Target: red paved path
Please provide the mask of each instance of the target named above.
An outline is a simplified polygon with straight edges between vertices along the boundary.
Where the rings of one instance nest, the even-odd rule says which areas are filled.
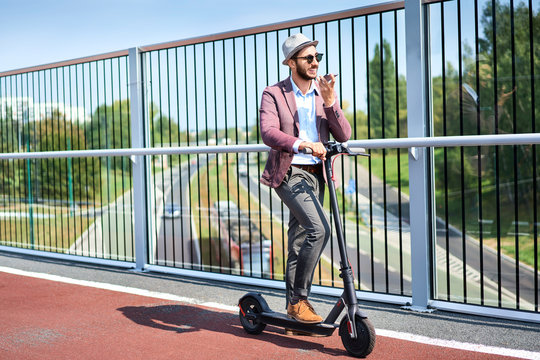
[[[170,301],[4,273],[0,273],[0,359],[168,359],[325,359],[349,359],[336,332],[333,336],[325,338],[288,337],[281,334],[280,329],[268,327],[263,334],[256,336],[245,334],[236,314]],[[501,359],[505,357],[433,346],[378,336],[375,348],[369,359]]]

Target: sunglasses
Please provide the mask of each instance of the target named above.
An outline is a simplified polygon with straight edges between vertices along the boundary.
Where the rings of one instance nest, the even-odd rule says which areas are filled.
[[[308,64],[311,64],[316,57],[318,63],[319,62],[322,60],[324,54],[322,53],[318,53],[314,55],[310,55],[302,57],[293,57],[293,59],[306,59]]]

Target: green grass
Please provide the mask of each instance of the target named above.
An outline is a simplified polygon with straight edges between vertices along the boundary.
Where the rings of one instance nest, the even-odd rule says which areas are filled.
[[[372,151],[371,158],[371,166],[372,174],[383,180],[384,176],[384,168],[386,168],[386,183],[389,185],[398,189],[400,179],[401,181],[401,191],[409,196],[409,181],[408,158],[408,152],[405,150],[400,150],[400,175],[398,178],[398,163],[397,161],[398,157],[397,150],[387,150],[384,157],[382,151]],[[363,164],[366,168],[369,166],[367,161]]]
[[[59,251],[68,250],[82,233],[90,226],[93,221],[85,216],[69,216],[69,209],[53,207],[49,209],[34,209],[34,215],[41,214],[50,215],[52,218],[38,218],[36,216],[33,220],[33,249],[49,251]],[[0,242],[2,245],[28,248],[32,248],[31,231],[29,218],[11,218],[0,220]],[[28,207],[25,205],[13,210],[8,210],[2,209],[2,211],[12,211],[23,214],[28,212]]]

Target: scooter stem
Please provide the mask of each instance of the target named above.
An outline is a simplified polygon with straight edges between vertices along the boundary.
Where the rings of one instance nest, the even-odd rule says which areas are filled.
[[[343,229],[341,221],[339,208],[334,183],[332,179],[332,160],[330,155],[325,161],[325,167],[326,177],[328,182],[328,186],[330,197],[330,204],[331,204],[338,242],[339,249],[341,258],[341,267],[345,268],[349,267],[350,269],[348,258],[346,251],[346,247],[343,233]]]
[[[332,152],[329,152],[325,161],[325,169],[330,197],[330,204],[331,204],[336,231],[339,250],[341,259],[340,276],[343,280],[344,289],[343,298],[347,311],[347,315],[349,319],[349,331],[352,339],[357,339],[356,325],[356,314],[358,313],[357,298],[355,289],[353,272],[349,262],[346,250],[346,245],[340,215],[339,207],[334,183],[332,179]]]

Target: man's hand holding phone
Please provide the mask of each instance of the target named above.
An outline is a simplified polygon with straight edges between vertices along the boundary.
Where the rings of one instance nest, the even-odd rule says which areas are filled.
[[[319,87],[325,106],[329,107],[333,105],[335,101],[335,97],[334,86],[336,81],[335,78],[339,74],[326,74],[328,75],[320,76],[318,78]]]

